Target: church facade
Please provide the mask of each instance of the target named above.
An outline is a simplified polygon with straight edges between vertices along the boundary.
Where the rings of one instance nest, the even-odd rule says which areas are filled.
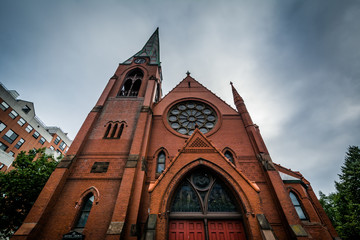
[[[109,81],[98,101],[84,122],[64,159],[59,163],[21,227],[17,230],[12,239],[143,239],[172,240],[195,239],[336,239],[337,235],[313,191],[310,184],[301,174],[274,163],[271,158],[257,126],[253,123],[242,98],[231,83],[236,109],[231,107],[187,73],[186,77],[163,98],[161,93],[162,76],[159,52],[158,28],[140,51],[119,65],[114,75]]]

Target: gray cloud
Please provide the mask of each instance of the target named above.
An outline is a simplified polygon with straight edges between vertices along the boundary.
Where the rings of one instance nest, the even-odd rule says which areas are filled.
[[[21,98],[35,102],[36,113],[46,124],[61,126],[73,138],[87,115],[96,102],[107,82],[114,72],[118,64],[137,52],[156,28],[160,27],[161,58],[164,76],[163,89],[165,94],[185,77],[185,73],[188,69],[196,79],[228,103],[233,105],[229,82],[233,81],[246,103],[253,120],[259,125],[263,136],[274,161],[294,170],[298,170],[311,181],[315,191],[333,192],[333,182],[337,177],[348,145],[360,145],[359,129],[360,109],[360,73],[359,32],[360,8],[358,1],[255,1],[229,1],[225,4],[218,1],[107,1],[103,3],[96,1],[63,1],[59,2],[39,1],[24,2],[4,1],[0,4],[0,80],[10,89],[15,89],[21,94]]]

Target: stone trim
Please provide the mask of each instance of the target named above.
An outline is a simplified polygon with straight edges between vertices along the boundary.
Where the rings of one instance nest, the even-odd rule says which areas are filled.
[[[124,222],[111,222],[107,231],[107,234],[112,235],[120,235],[122,231],[124,224]]]
[[[57,168],[69,168],[71,165],[75,157],[75,155],[66,155],[59,163],[57,166]]]
[[[133,154],[131,154],[131,156],[130,154],[126,163],[125,168],[135,168],[137,166],[138,158],[139,160],[139,155]]]

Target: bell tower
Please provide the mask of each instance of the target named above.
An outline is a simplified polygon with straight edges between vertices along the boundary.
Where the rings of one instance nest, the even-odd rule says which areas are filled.
[[[89,239],[116,239],[123,237],[127,239],[136,239],[139,231],[138,216],[143,189],[146,166],[145,157],[150,131],[153,104],[160,100],[162,75],[159,54],[159,35],[157,28],[141,50],[118,66],[114,74],[109,80],[96,104],[87,117],[72,144],[66,157],[61,161],[45,187],[21,228],[16,233],[12,239],[35,239],[46,238],[51,235],[58,234],[54,239],[60,239],[63,233],[74,231],[84,235]],[[70,223],[61,227],[54,232],[55,219]],[[92,209],[91,214],[83,215],[84,205],[89,205]],[[68,201],[75,201],[77,206],[66,207]],[[98,201],[100,192],[102,201]],[[100,210],[95,211],[94,205]]]

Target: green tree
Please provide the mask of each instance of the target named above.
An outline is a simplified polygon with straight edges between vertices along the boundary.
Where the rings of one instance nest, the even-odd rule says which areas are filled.
[[[336,192],[331,194],[328,197],[320,192],[320,201],[329,217],[332,221],[340,237],[344,240],[360,239],[360,149],[356,146],[350,146],[346,155],[344,164],[341,168],[341,174],[339,174],[340,182],[335,182]]]
[[[7,173],[0,173],[0,236],[4,237],[12,235],[21,224],[30,210],[47,181],[49,177],[56,167],[58,163],[52,157],[45,154],[43,148],[38,150],[30,150],[28,153],[24,152],[20,152],[13,164],[15,169]]]

